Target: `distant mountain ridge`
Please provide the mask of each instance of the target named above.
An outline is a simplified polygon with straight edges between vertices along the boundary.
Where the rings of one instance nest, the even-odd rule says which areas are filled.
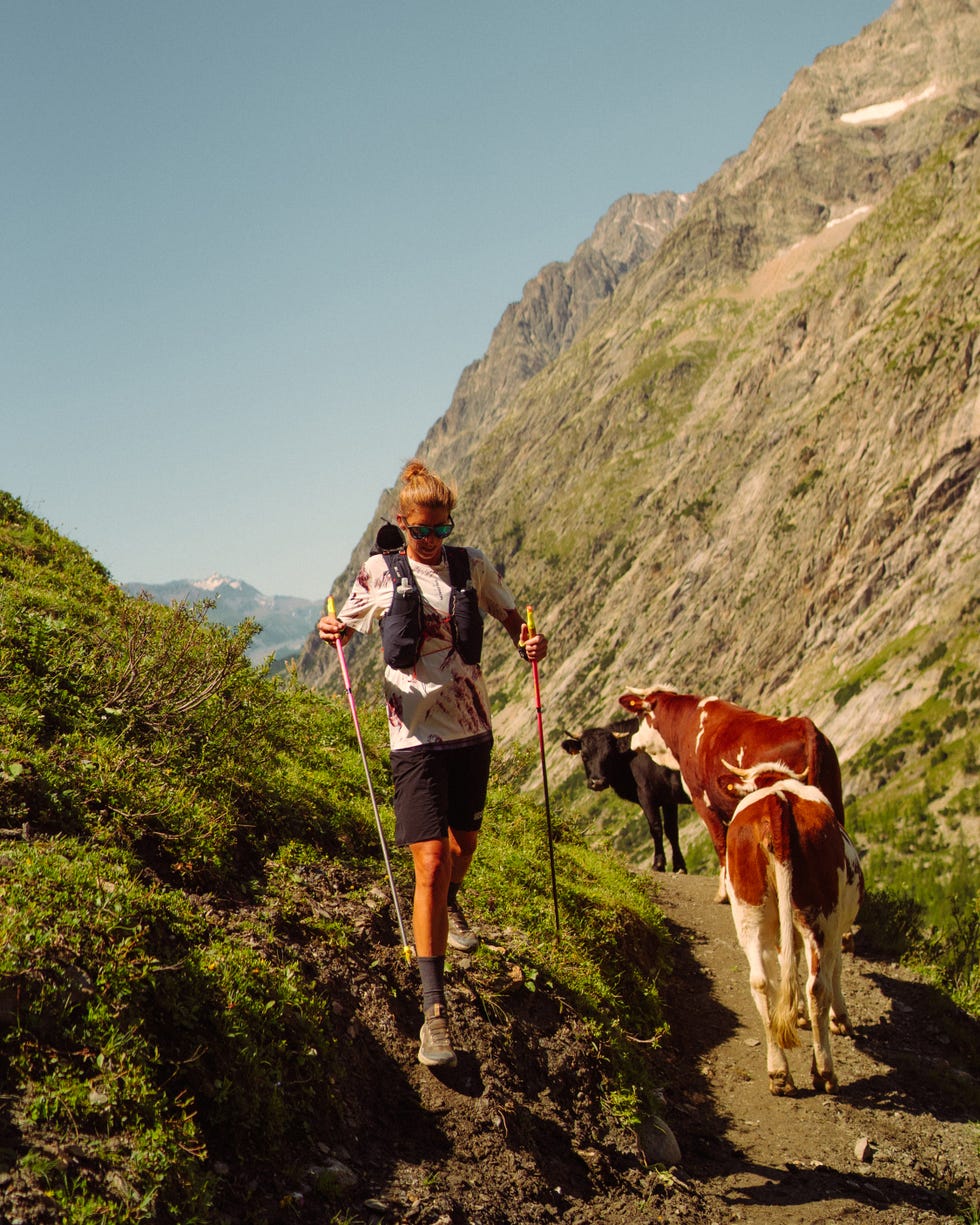
[[[226,626],[235,627],[247,618],[252,618],[262,627],[249,648],[248,655],[253,662],[261,662],[274,653],[278,664],[298,653],[322,610],[322,602],[281,595],[268,596],[244,581],[215,573],[204,579],[194,580],[184,579],[155,583],[126,582],[120,586],[134,597],[144,593],[159,604],[184,603],[192,604],[205,599],[215,600],[214,607],[209,612],[209,619]]]

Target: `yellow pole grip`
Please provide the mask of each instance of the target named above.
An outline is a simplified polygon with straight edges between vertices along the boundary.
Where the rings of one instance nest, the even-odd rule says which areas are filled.
[[[529,604],[526,611],[526,623],[530,634],[533,635],[536,633],[533,611],[533,607]]]

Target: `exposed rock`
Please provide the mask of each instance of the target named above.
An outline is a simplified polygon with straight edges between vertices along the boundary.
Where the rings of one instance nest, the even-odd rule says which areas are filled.
[[[873,1148],[867,1137],[861,1137],[856,1142],[854,1148],[854,1154],[857,1160],[863,1163],[871,1164],[873,1159]]]
[[[643,1157],[650,1165],[669,1167],[681,1165],[682,1157],[680,1147],[672,1131],[662,1119],[651,1119],[640,1124],[637,1128],[637,1138],[638,1146]]]
[[[311,1169],[310,1175],[315,1184],[322,1187],[325,1183],[339,1195],[346,1195],[356,1186],[359,1180],[357,1174],[346,1164],[335,1158],[330,1158],[325,1162],[324,1166]]]

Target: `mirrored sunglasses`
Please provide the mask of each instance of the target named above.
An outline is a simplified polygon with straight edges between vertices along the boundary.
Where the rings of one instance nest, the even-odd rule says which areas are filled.
[[[407,529],[414,540],[425,540],[431,533],[441,540],[448,537],[454,529],[454,523],[451,516],[448,522],[434,526],[426,525],[416,525],[406,524]]]

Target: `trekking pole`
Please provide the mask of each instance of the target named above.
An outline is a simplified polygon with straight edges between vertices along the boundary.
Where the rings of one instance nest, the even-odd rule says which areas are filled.
[[[339,639],[335,643],[357,740],[363,765],[392,897],[402,942],[402,950],[407,963],[411,965],[411,952],[406,934],[386,841],[371,778],[364,744],[359,722],[350,678],[342,645]],[[335,603],[331,594],[327,601],[327,609],[330,617],[336,617]]]
[[[560,926],[555,862],[545,752],[540,686],[537,660],[531,660],[536,710],[539,747],[542,775],[545,812],[546,816],[555,925],[555,938],[557,942],[560,938]],[[530,636],[535,634],[533,606],[527,605],[526,623]]]

